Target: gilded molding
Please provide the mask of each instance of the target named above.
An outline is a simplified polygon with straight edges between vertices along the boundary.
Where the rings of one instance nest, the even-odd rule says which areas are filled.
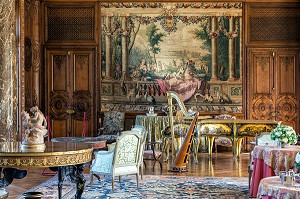
[[[62,153],[64,152],[50,153],[20,153],[16,154],[12,153],[0,153],[0,167],[53,167],[60,166],[75,165],[84,163],[89,162],[92,160],[92,153],[93,149],[91,148],[89,149],[77,151],[73,153],[68,152]]]

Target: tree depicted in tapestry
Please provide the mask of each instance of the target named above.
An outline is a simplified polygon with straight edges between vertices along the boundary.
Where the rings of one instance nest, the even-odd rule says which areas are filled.
[[[104,109],[118,109],[147,110],[148,105],[154,105],[157,110],[167,101],[166,92],[173,91],[189,106],[200,111],[242,112],[242,108],[241,42],[240,34],[242,17],[242,3],[101,3],[102,42],[101,55],[102,79],[102,105]]]

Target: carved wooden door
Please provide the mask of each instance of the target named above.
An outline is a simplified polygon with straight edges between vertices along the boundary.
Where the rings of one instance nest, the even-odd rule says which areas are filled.
[[[47,100],[46,98],[48,113],[51,119],[52,137],[75,136],[81,136],[85,127],[86,136],[93,136],[93,120],[95,114],[93,110],[94,92],[94,83],[95,85],[94,77],[95,71],[94,73],[95,54],[93,49],[81,50],[83,49],[73,50],[61,50],[50,49],[46,50],[47,70]]]
[[[248,51],[248,57],[247,62],[249,78],[249,86],[248,84],[249,91],[247,96],[249,105],[248,107],[249,113],[248,118],[253,119],[260,119],[282,121],[286,124],[294,127],[297,133],[299,130],[299,95],[300,91],[299,70],[299,49],[264,49],[250,48]]]

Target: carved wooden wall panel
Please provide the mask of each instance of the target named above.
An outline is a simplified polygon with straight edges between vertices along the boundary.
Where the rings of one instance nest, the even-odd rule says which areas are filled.
[[[277,97],[275,106],[279,114],[276,115],[279,120],[288,122],[291,125],[299,128],[299,106],[298,101],[299,103],[299,93],[300,89],[299,82],[300,84],[299,77],[299,51],[285,51],[281,50],[283,51],[278,51],[276,58],[276,62],[275,69],[277,74],[276,78],[277,82],[276,87],[277,93]]]
[[[45,23],[47,32],[46,33],[46,42],[52,42],[63,41],[68,42],[72,41],[81,42],[85,41],[92,42],[96,40],[95,33],[95,5],[90,5],[86,2],[85,5],[46,5],[46,18]]]
[[[247,63],[249,72],[249,97],[248,95],[250,119],[262,119],[282,121],[286,124],[293,126],[295,129],[299,130],[299,96],[300,92],[299,73],[299,49],[258,49],[250,48],[247,53],[248,57]]]
[[[246,33],[246,45],[249,44],[267,43],[269,45],[285,44],[294,45],[299,45],[300,39],[300,10],[299,8],[300,4],[294,3],[248,3],[246,7],[246,29],[248,30]]]
[[[272,53],[265,51],[258,50],[256,51],[250,51],[249,59],[250,59],[249,63],[249,67],[250,73],[253,78],[250,79],[250,93],[252,104],[252,114],[250,114],[253,119],[271,119],[271,114],[274,110],[272,104],[274,103],[273,98],[273,94],[272,90],[273,84],[273,72],[272,68],[273,66],[273,62]]]

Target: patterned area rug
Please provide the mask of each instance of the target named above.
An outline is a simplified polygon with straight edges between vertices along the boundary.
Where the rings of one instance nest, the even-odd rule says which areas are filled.
[[[103,178],[99,181],[95,178],[92,186],[88,183],[90,182],[88,175],[85,175],[86,179],[86,187],[82,197],[83,199],[92,198],[100,199],[109,198],[145,198],[149,199],[158,198],[201,198],[218,199],[222,198],[231,199],[229,198],[236,199],[249,198],[248,193],[248,181],[246,177],[239,178],[237,177],[207,177],[185,176],[150,175],[145,175],[143,180],[140,180],[140,187],[136,188],[136,183],[135,176],[124,176],[121,183],[115,181],[115,193],[111,192],[111,178]],[[27,191],[34,191],[43,192],[45,195],[45,199],[50,199],[57,198],[57,175],[41,184]],[[65,199],[74,198],[76,190],[75,184],[71,183],[66,180],[63,184],[63,198]],[[17,199],[22,199],[20,195]]]

